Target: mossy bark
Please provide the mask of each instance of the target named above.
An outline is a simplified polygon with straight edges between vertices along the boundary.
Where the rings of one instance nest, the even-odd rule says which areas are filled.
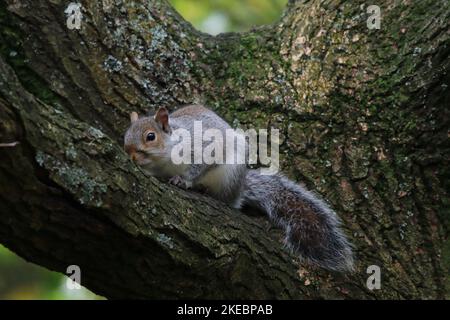
[[[357,1],[291,1],[277,24],[257,28],[247,33],[210,36],[195,31],[164,1],[81,1],[83,17],[80,30],[69,30],[66,25],[66,1],[0,1],[0,142],[21,141],[16,147],[0,148],[0,242],[28,260],[63,273],[72,263],[81,266],[83,285],[109,298],[442,298],[448,296],[450,244],[448,239],[449,215],[449,95],[450,10],[448,1],[376,1],[381,8],[381,30],[368,30],[366,7]],[[147,177],[126,158],[121,146],[130,111],[149,112],[162,105],[172,110],[176,105],[195,102],[210,106],[236,127],[279,128],[282,134],[282,168],[293,179],[303,183],[327,199],[343,219],[345,229],[355,246],[357,272],[348,275],[336,274],[299,264],[281,245],[282,234],[263,217],[245,215],[204,196],[179,190]],[[382,290],[368,291],[366,268],[371,265],[381,266]]]

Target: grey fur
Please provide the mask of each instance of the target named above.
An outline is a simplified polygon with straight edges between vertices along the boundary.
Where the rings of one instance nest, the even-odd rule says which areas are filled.
[[[171,154],[173,144],[169,133],[179,128],[187,130],[194,136],[194,121],[202,121],[203,131],[207,129],[218,129],[223,133],[231,127],[214,112],[199,105],[191,105],[178,110],[170,115],[169,122],[170,129],[168,133],[158,129],[157,134],[161,136],[165,142],[164,151],[159,148],[144,148],[141,139],[143,130],[149,126],[158,128],[158,123],[151,117],[141,118],[132,123],[125,136],[125,146],[133,146],[138,150],[145,153],[150,160],[140,165],[152,175],[166,179],[170,178],[170,182],[185,189],[189,188],[200,189],[213,197],[222,201],[236,208],[240,208],[244,205],[249,205],[263,211],[278,225],[285,229],[285,245],[303,260],[331,270],[342,271],[353,271],[353,262],[352,247],[340,229],[340,220],[334,212],[321,200],[311,192],[292,182],[280,174],[274,175],[260,175],[257,170],[248,170],[245,164],[197,164],[176,166],[172,163]],[[202,142],[204,147],[210,142]]]
[[[212,196],[236,208],[240,208],[242,190],[245,179],[247,169],[245,164],[194,164],[186,166],[173,166],[171,158],[171,151],[174,145],[168,134],[159,129],[158,134],[161,135],[166,143],[165,150],[156,149],[146,150],[147,156],[157,155],[158,161],[154,161],[142,166],[148,173],[164,180],[169,179],[173,183],[186,189],[192,188],[205,191]],[[170,115],[169,124],[171,131],[181,128],[189,131],[192,138],[194,135],[194,121],[202,121],[203,131],[210,129],[216,129],[220,131],[225,135],[226,130],[231,128],[225,121],[212,111],[200,105],[188,105],[176,111]],[[148,126],[159,127],[153,117],[142,117],[130,126],[125,135],[125,146],[130,145],[140,146],[143,143],[139,140],[142,135],[142,129]],[[203,141],[203,148],[210,143]],[[170,179],[174,176],[180,176],[180,179]],[[144,148],[137,148],[141,150]],[[194,150],[192,147],[192,154]]]
[[[286,246],[299,256],[303,260],[331,270],[340,271],[353,271],[353,260],[352,247],[340,229],[340,218],[321,200],[313,193],[294,183],[280,174],[268,176],[259,174],[257,170],[248,170],[243,196],[243,203],[257,208],[267,213],[270,218],[278,225],[284,228],[286,233],[285,242]],[[298,201],[305,203],[305,210],[320,217],[312,222],[307,219],[302,219],[303,212],[297,208],[284,209],[279,203],[285,201],[285,197],[291,197],[293,202]],[[311,236],[311,232],[318,232],[316,236]],[[293,231],[301,233],[292,236]],[[284,199],[279,199],[282,194]],[[293,237],[298,241],[292,241]]]

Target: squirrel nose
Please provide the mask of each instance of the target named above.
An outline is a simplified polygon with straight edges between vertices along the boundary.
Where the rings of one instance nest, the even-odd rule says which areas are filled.
[[[136,149],[133,145],[125,145],[125,152],[128,153],[129,156],[131,160],[135,162],[137,160]]]

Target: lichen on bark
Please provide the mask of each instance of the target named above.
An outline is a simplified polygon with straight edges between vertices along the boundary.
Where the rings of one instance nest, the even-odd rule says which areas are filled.
[[[84,1],[82,30],[70,30],[65,27],[64,3],[57,1],[1,1],[0,12],[1,67],[0,90],[1,138],[21,141],[19,147],[1,153],[0,241],[26,258],[55,270],[64,271],[68,261],[78,260],[85,270],[87,287],[108,297],[311,298],[441,298],[448,295],[448,251],[449,201],[448,129],[449,69],[448,1],[379,2],[383,14],[381,30],[367,30],[365,5],[341,1],[290,1],[279,22],[243,33],[209,36],[196,31],[164,1],[114,1],[113,7],[97,1]],[[264,217],[245,216],[201,195],[180,191],[146,176],[128,160],[120,147],[130,111],[149,112],[163,105],[172,110],[177,104],[206,103],[234,126],[262,128],[277,127],[281,132],[281,168],[292,178],[323,195],[343,219],[346,232],[355,244],[357,273],[344,276],[300,265],[281,247],[281,231],[272,228]],[[383,290],[371,291],[365,287],[367,265],[378,264],[383,272]],[[107,271],[99,263],[110,266]]]

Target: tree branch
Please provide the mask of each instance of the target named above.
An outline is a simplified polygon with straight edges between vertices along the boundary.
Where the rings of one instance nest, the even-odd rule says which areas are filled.
[[[278,24],[258,28],[252,32],[211,37],[198,33],[163,1],[121,1],[110,7],[107,1],[84,1],[82,30],[69,30],[65,25],[64,2],[25,1],[0,1],[0,142],[20,141],[17,146],[0,149],[0,242],[30,261],[64,273],[71,263],[81,266],[83,286],[109,298],[416,298],[445,297],[445,285],[448,230],[444,214],[448,200],[448,111],[446,105],[450,93],[441,85],[449,83],[448,11],[443,1],[424,1],[413,5],[382,2],[384,30],[368,32],[360,5],[330,1],[291,2]],[[122,152],[122,136],[128,124],[128,113],[199,101],[215,108],[229,123],[251,126],[280,128],[283,133],[282,164],[289,174],[325,196],[341,216],[356,248],[357,272],[348,276],[300,265],[281,247],[282,234],[263,217],[248,216],[200,194],[185,192],[145,176]],[[366,287],[366,268],[373,263],[383,268],[383,290],[369,291]],[[418,42],[427,46],[421,51]]]

